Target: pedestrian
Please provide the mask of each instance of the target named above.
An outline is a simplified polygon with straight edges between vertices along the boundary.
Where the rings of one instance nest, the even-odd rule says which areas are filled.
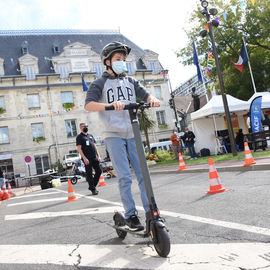
[[[249,133],[252,133],[251,123],[250,116],[250,112],[247,113],[247,117],[246,121]]]
[[[242,129],[239,129],[238,133],[236,135],[235,141],[238,146],[239,150],[239,151],[243,151],[244,149],[244,135],[242,131]]]
[[[88,127],[86,123],[80,123],[80,128],[81,132],[76,138],[76,143],[77,149],[82,158],[83,163],[84,162],[86,174],[86,179],[88,183],[89,187],[88,189],[92,192],[93,196],[98,194],[96,187],[99,181],[100,176],[102,172],[100,167],[100,163],[101,159],[97,148],[95,144],[95,140],[93,136],[90,134],[88,134]],[[93,168],[95,171],[94,178],[93,176]]]
[[[178,161],[179,159],[179,153],[182,153],[182,148],[181,139],[178,138],[177,132],[174,128],[173,133],[170,138],[170,140],[171,140],[174,153],[175,160]]]
[[[192,161],[194,158],[197,159],[197,157],[194,146],[195,140],[194,141],[195,137],[195,136],[193,132],[188,129],[188,127],[185,128],[185,133],[183,137],[182,137],[184,142],[186,146],[189,150],[190,156]]]
[[[4,171],[3,172],[1,166],[0,168],[0,188],[2,188],[2,185],[7,183],[4,182],[6,181],[5,180],[6,175]]]
[[[113,42],[106,45],[101,52],[102,63],[106,66],[106,70],[100,78],[92,82],[87,93],[85,105],[85,109],[89,111],[99,111],[100,118],[103,125],[106,148],[109,153],[119,184],[120,195],[125,211],[126,224],[130,230],[137,231],[144,229],[138,217],[134,200],[131,191],[132,177],[130,169],[130,164],[134,170],[137,179],[143,206],[146,213],[149,209],[149,205],[139,161],[134,136],[128,111],[124,110],[124,104],[135,103],[137,98],[149,103],[151,107],[156,107],[160,106],[160,101],[148,93],[145,88],[140,85],[138,81],[125,75],[126,70],[126,59],[132,49],[128,46],[119,42]],[[114,105],[115,111],[105,111],[105,107],[109,105]]]

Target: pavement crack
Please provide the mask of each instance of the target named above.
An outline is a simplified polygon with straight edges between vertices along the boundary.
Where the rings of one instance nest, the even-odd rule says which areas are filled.
[[[79,266],[81,262],[82,257],[81,257],[80,253],[76,255],[77,259],[77,263],[74,263],[74,265],[77,269],[81,268]],[[74,252],[75,252],[79,249],[80,245],[81,244],[77,244],[75,248],[71,251],[72,252],[67,255],[72,256],[73,256]]]

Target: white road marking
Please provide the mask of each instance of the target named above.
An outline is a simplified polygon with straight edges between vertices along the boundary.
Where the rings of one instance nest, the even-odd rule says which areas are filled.
[[[33,197],[42,196],[54,194],[57,195],[55,194],[59,194],[59,192],[57,191],[53,192],[41,193],[38,194],[24,195],[23,195],[11,198],[8,200],[21,199],[27,198],[29,197]]]
[[[234,229],[244,231],[251,233],[261,234],[263,235],[270,236],[270,229],[266,228],[249,225],[237,223],[218,220],[196,216],[195,216],[184,214],[169,211],[161,210],[160,209],[161,215],[162,216],[163,215],[192,221],[209,224],[211,225],[224,227],[230,229]],[[79,194],[76,195],[82,197],[83,197],[88,199],[119,206],[121,205],[120,203],[108,201],[109,200],[104,200],[96,197],[92,197],[86,196]],[[139,210],[144,211],[143,207],[139,206],[136,206],[137,210]],[[66,191],[61,191],[64,192]]]
[[[61,265],[68,265],[80,267],[107,268],[139,269],[180,270],[202,270],[217,269],[221,270],[250,269],[269,269],[270,244],[260,243],[224,243],[220,244],[179,244],[171,245],[171,251],[167,259],[159,257],[152,246],[142,245],[78,245],[74,244],[66,245],[59,244],[45,245],[0,245],[0,264],[29,264],[44,265],[48,264]]]
[[[251,233],[259,234],[263,235],[270,236],[270,229],[266,228],[249,225],[237,223],[218,220],[196,216],[161,210],[161,216],[163,215],[187,220],[197,222],[218,226],[225,227],[225,228],[239,230]],[[60,212],[43,212],[24,214],[13,215],[9,215],[5,216],[5,220],[9,220],[37,218],[54,217],[61,215],[81,215],[80,211],[85,211],[85,209],[81,209],[83,210],[79,210]],[[79,198],[83,198],[100,202],[101,203],[105,203],[117,206],[122,208],[122,204],[118,202],[114,202],[96,197],[97,196],[87,196],[77,193],[74,194]],[[104,213],[105,208],[96,208],[98,209],[102,209],[104,210],[93,212],[89,211],[89,214],[93,214]],[[144,211],[143,207],[137,205],[137,209]],[[107,209],[112,209],[111,213],[115,210],[115,207],[107,207]],[[62,190],[58,190],[59,192],[68,193],[68,192]],[[123,210],[117,209],[119,212]],[[32,203],[37,202],[36,200]]]
[[[27,201],[18,203],[8,204],[7,207],[22,205],[29,204],[43,203],[47,202],[60,201],[67,201],[67,198],[62,197],[60,198],[54,198],[39,200]]]
[[[11,215],[7,215],[5,216],[5,220],[16,220],[29,219],[48,218],[64,216],[68,216],[85,215],[98,214],[109,213],[113,213],[115,209],[115,207],[101,207],[97,208],[90,208],[74,210],[69,211],[51,212],[37,212],[22,214]],[[122,207],[119,211],[123,211]]]

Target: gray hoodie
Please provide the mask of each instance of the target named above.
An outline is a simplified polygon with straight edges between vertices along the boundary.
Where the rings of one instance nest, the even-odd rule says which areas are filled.
[[[149,95],[149,93],[140,85],[138,81],[130,77],[127,77],[123,74],[118,77],[114,77],[110,75],[106,70],[102,76],[102,77],[92,82],[88,90],[86,98],[85,105],[92,101],[97,102],[110,104],[115,101],[120,101],[125,104],[134,103],[136,102],[136,97],[140,98],[141,100],[146,101]],[[134,137],[128,111],[126,109],[121,111],[99,111],[99,115],[102,123],[104,132],[103,135],[104,138],[113,137],[119,137],[129,139]]]

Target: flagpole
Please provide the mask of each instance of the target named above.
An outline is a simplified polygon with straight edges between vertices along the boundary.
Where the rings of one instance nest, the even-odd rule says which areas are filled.
[[[248,52],[247,54],[248,60],[248,64],[250,72],[251,77],[254,90],[254,93],[258,92],[256,90],[255,81],[254,83],[253,73],[251,67],[250,60],[249,59]],[[242,38],[243,42],[246,52],[247,52],[247,51],[245,41],[243,36]]]

